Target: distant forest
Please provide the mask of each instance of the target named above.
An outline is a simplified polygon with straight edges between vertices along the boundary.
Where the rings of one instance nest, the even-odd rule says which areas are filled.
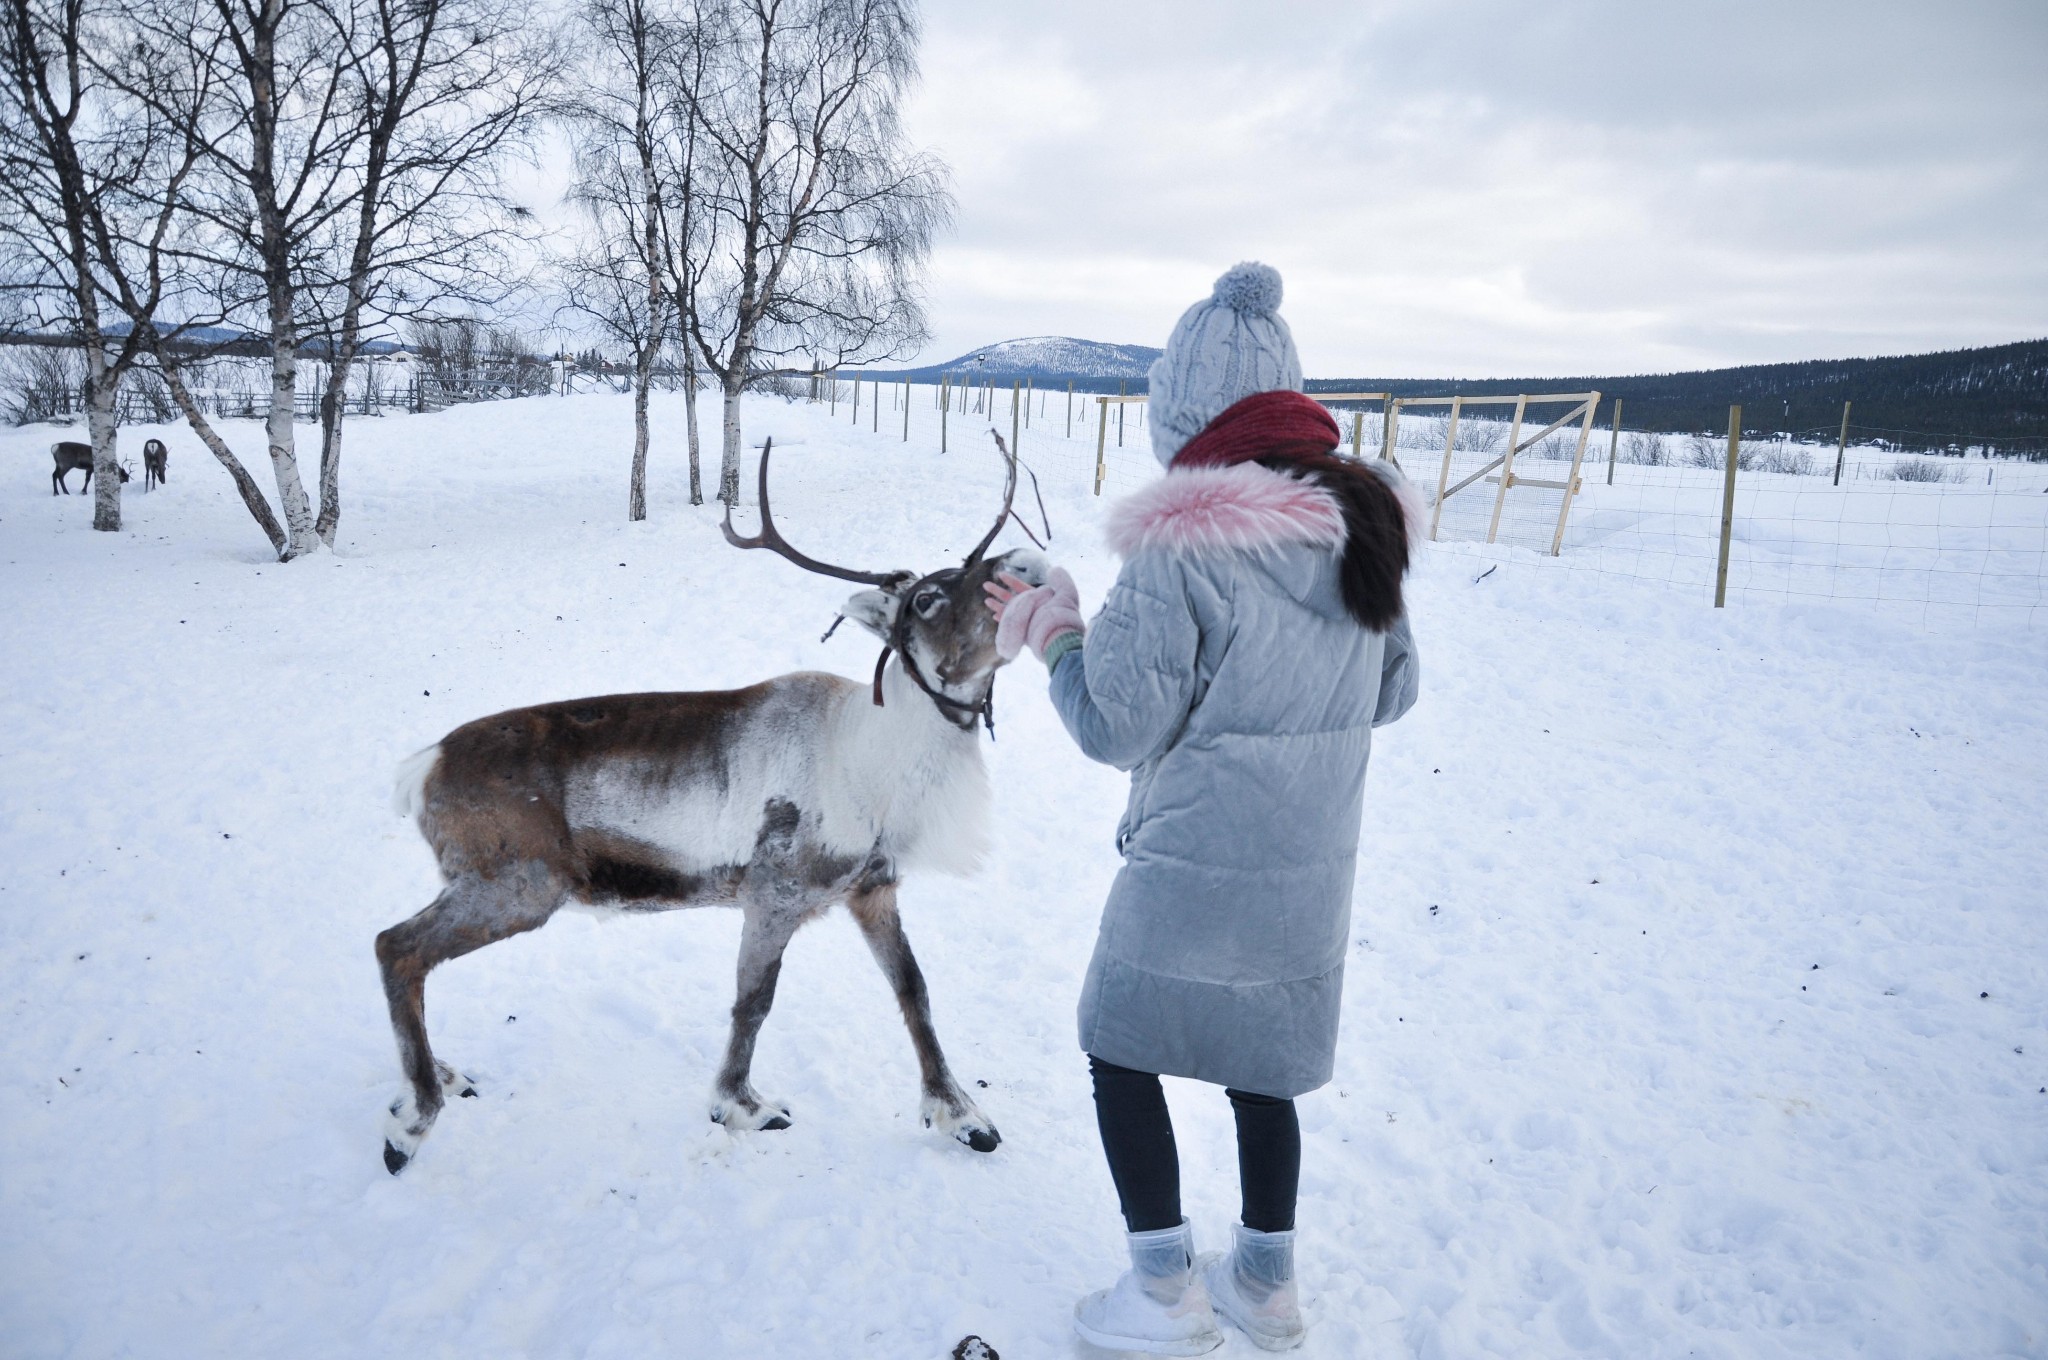
[[[1613,398],[1622,399],[1624,429],[1725,434],[1730,404],[1742,405],[1745,436],[1833,440],[1838,435],[1844,401],[1850,402],[1850,441],[1885,444],[1909,451],[1955,452],[1977,447],[2015,456],[2048,459],[2048,338],[1990,347],[1911,356],[1798,362],[1657,375],[1487,380],[1420,380],[1353,379],[1308,382],[1309,391],[1384,390],[1398,396],[1454,393],[1484,395],[1599,390],[1603,395],[1598,422],[1611,422]]]

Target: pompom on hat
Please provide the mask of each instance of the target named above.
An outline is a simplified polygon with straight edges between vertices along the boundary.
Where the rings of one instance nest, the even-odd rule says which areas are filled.
[[[1150,432],[1154,454],[1164,466],[1215,417],[1245,397],[1264,391],[1302,391],[1302,368],[1289,328],[1278,314],[1284,291],[1279,271],[1263,263],[1247,262],[1233,266],[1215,281],[1211,295],[1188,309],[1176,323],[1162,354],[1149,371]]]

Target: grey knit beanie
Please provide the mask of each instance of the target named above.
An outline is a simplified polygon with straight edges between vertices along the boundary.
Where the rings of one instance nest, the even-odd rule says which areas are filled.
[[[1302,370],[1290,330],[1278,313],[1283,290],[1279,271],[1262,263],[1246,262],[1233,266],[1215,282],[1211,296],[1190,307],[1177,322],[1160,357],[1149,369],[1150,431],[1154,454],[1164,466],[1218,414],[1245,397],[1269,390],[1303,390]]]

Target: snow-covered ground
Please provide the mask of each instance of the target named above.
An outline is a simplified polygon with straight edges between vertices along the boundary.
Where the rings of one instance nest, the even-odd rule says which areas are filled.
[[[624,523],[628,401],[579,395],[350,423],[342,551],[281,567],[190,434],[169,428],[171,484],[126,495],[127,532],[91,533],[89,499],[48,495],[48,428],[0,432],[0,1353],[11,1356],[943,1357],[971,1331],[1014,1360],[1070,1354],[1069,1305],[1119,1269],[1119,1230],[1071,1015],[1108,879],[1123,781],[1067,744],[1028,659],[998,685],[996,850],[975,880],[912,879],[902,897],[950,1057],[1007,1140],[983,1157],[918,1128],[915,1065],[891,998],[843,914],[807,928],[790,951],[755,1073],[796,1111],[792,1130],[732,1137],[704,1117],[725,1030],[739,920],[717,911],[604,923],[576,913],[436,972],[428,1009],[437,1048],[482,1081],[480,1099],[455,1101],[402,1178],[380,1164],[381,1121],[399,1081],[370,941],[436,890],[423,844],[388,808],[391,767],[459,722],[511,705],[615,690],[726,687],[799,666],[864,676],[874,652],[849,629],[820,644],[843,588],[721,542],[711,510],[683,504],[679,398],[659,397],[650,522]],[[1313,1307],[1308,1356],[1969,1357],[2048,1354],[2048,841],[2048,630],[1980,628],[1942,636],[1878,610],[1749,602],[1728,610],[1614,576],[1450,544],[1425,553],[1412,591],[1425,698],[1375,749],[1338,1079],[1306,1099],[1301,1273]],[[787,441],[777,518],[804,548],[866,566],[935,565],[964,551],[992,511],[999,465],[956,415],[949,455],[808,407],[759,401],[747,429]],[[1170,1082],[1197,1235],[1218,1245],[1236,1207],[1230,1121],[1219,1092]],[[1112,577],[1082,461],[1038,443],[1056,552],[1096,600]]]

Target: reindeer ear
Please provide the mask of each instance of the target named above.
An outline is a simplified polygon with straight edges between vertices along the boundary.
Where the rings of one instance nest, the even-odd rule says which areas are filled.
[[[884,641],[889,640],[899,604],[898,596],[889,590],[867,590],[852,595],[839,610],[844,617],[853,621]]]

